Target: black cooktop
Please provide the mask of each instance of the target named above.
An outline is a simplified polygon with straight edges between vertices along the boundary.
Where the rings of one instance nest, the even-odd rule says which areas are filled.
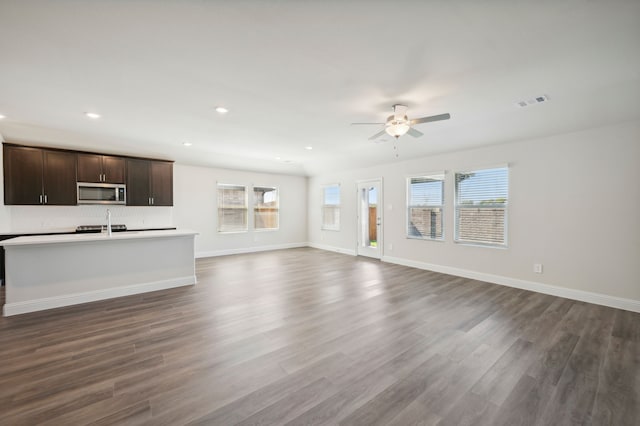
[[[107,225],[84,225],[76,227],[76,233],[99,233],[107,229]],[[113,224],[112,227],[112,232],[122,232],[127,230],[126,225],[122,224]]]

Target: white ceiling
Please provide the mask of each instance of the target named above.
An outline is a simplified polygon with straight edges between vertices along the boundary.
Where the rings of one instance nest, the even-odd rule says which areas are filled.
[[[330,170],[355,168],[443,152],[542,136],[640,118],[640,1],[315,1],[208,1],[200,0],[56,1],[2,0],[0,4],[0,115],[0,131],[5,140],[171,159],[184,163],[293,174],[311,175]],[[452,120],[420,125],[423,138],[402,137],[398,142],[399,158],[395,157],[392,142],[374,144],[366,138],[380,130],[377,126],[350,126],[351,122],[384,121],[394,103],[407,103],[410,118],[449,112]],[[549,95],[549,103],[518,109],[514,103],[541,94]],[[90,120],[83,115],[87,110],[103,114],[100,120]],[[231,111],[222,117],[213,108],[224,105]]]

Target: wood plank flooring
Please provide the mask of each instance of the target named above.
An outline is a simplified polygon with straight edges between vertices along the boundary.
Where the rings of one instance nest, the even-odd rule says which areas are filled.
[[[37,313],[0,319],[0,425],[106,425],[110,424],[177,425],[632,425],[640,424],[640,314],[598,306],[457,277],[307,248],[197,260],[198,285]]]

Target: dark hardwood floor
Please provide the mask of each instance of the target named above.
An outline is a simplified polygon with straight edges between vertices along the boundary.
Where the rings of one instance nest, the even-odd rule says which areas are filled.
[[[260,424],[317,425],[638,425],[640,416],[640,314],[314,249],[295,249],[198,260],[198,285],[49,311],[0,319],[0,425],[146,424],[151,425],[255,425]]]

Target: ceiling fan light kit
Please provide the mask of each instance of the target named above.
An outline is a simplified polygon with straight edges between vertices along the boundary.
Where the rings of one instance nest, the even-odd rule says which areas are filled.
[[[385,129],[386,133],[392,136],[397,138],[407,133],[411,127],[407,117],[406,115],[400,119],[395,118],[395,116],[391,116],[387,119],[387,123],[385,125]]]
[[[448,120],[450,117],[450,113],[418,118],[410,120],[406,114],[408,108],[406,105],[396,104],[392,106],[394,114],[389,116],[384,124],[379,122],[385,126],[383,130],[370,137],[369,140],[375,140],[386,133],[397,139],[401,136],[408,134],[413,137],[418,137],[423,136],[423,133],[413,128],[414,125],[425,123],[444,120]],[[351,123],[354,124],[379,124],[377,123]]]

